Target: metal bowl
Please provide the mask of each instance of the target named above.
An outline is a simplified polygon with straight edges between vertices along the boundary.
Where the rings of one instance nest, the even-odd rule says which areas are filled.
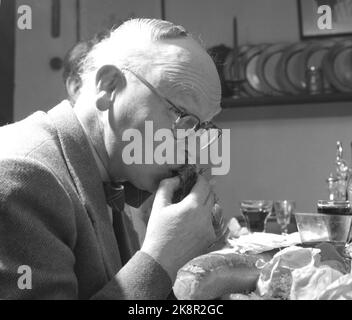
[[[340,215],[336,214],[332,215],[319,213],[300,213],[296,212],[298,213],[294,213],[296,220],[297,228],[299,232],[302,243],[317,242],[323,242],[346,243],[348,242],[351,228],[352,220],[352,215]]]

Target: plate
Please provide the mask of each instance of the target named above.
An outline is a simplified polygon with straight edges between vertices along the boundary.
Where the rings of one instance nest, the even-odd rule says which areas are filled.
[[[323,61],[323,69],[327,80],[332,87],[341,92],[352,92],[352,40],[346,40],[336,44],[329,52],[325,57]]]
[[[244,62],[244,57],[245,53],[253,46],[248,45],[244,45],[239,47],[238,66],[238,72],[237,70],[238,75],[236,75],[234,59],[234,55],[233,52],[229,52],[223,66],[223,73],[225,81],[226,82],[228,87],[231,87],[230,82],[236,80],[241,79],[245,79],[245,75],[243,66]],[[242,95],[240,96],[248,96],[245,91],[242,90],[240,94]]]
[[[224,77],[226,81],[232,81],[236,79],[235,70],[234,56],[233,51],[229,52],[224,63],[223,70]],[[239,58],[239,65],[241,66],[243,59],[244,54],[253,46],[247,45],[242,45],[244,46],[240,46],[238,60]],[[240,66],[239,71],[240,78],[244,78],[243,70]]]
[[[247,81],[244,83],[243,87],[249,96],[262,96],[266,93],[263,87],[263,83],[260,79],[257,72],[257,64],[259,60],[260,55],[264,49],[269,45],[267,44],[261,44],[251,48],[244,54],[243,59],[242,68],[243,66],[243,72]]]
[[[280,85],[280,82],[278,81],[277,72],[278,63],[283,53],[287,46],[287,44],[274,44],[264,49],[260,55],[257,65],[257,73],[259,78],[262,85],[263,91],[268,95],[280,95],[284,94],[284,91]]]
[[[302,84],[306,79],[300,75],[299,68],[299,58],[303,51],[309,43],[299,42],[301,43],[296,43],[289,46],[285,49],[278,63],[277,70],[278,83],[283,91],[290,94],[299,94],[305,91],[304,90]]]

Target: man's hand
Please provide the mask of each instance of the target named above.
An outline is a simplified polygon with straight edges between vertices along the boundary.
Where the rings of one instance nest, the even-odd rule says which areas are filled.
[[[189,194],[180,202],[175,204],[171,204],[172,195],[179,185],[180,181],[178,177],[163,180],[160,184],[156,194],[152,210],[147,227],[146,236],[141,251],[145,252],[152,256],[168,273],[172,281],[175,280],[178,269],[190,260],[197,256],[203,254],[206,250],[216,239],[212,223],[211,211],[214,204],[215,196],[208,182],[201,176],[199,176],[197,182]]]

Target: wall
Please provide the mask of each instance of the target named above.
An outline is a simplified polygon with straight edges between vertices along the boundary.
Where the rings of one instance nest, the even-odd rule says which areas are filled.
[[[104,28],[109,28],[115,24],[119,24],[127,18],[137,17],[160,18],[161,13],[160,0],[149,0],[147,1],[139,0],[81,0],[81,30],[82,38],[86,39],[90,37]]]
[[[165,0],[166,4],[166,19],[185,26],[188,30],[203,41],[207,47],[222,43],[231,46],[233,42],[232,22],[235,15],[237,17],[238,25],[238,35],[240,44],[267,42],[291,41],[295,41],[299,38],[298,20],[296,0],[221,0],[217,1],[211,0]]]
[[[0,95],[1,99],[0,116],[0,126],[8,123],[12,121],[13,113],[14,85],[14,74],[15,60],[14,56],[15,48],[15,26],[14,28],[15,20],[15,3],[11,0],[5,0],[0,3],[0,42],[2,45],[0,52]]]
[[[296,200],[298,211],[308,211],[315,210],[317,199],[325,199],[327,195],[325,180],[333,169],[336,151],[336,141],[341,140],[345,149],[344,157],[351,164],[351,153],[350,144],[352,140],[352,112],[351,103],[331,103],[333,104],[300,105],[269,107],[259,107],[244,109],[226,109],[218,119],[221,127],[231,129],[231,169],[228,175],[217,178],[218,193],[221,197],[223,206],[227,215],[239,214],[238,201],[245,199],[289,199]]]
[[[51,69],[49,63],[51,58],[56,57],[63,59],[66,53],[74,44],[77,40],[76,33],[76,0],[67,0],[61,1],[61,36],[55,39],[51,37],[51,1],[45,0],[16,0],[16,8],[23,4],[29,5],[32,9],[33,19],[33,30],[20,30],[16,28],[15,86],[14,121],[20,120],[38,110],[48,110],[65,98],[66,94],[62,79],[62,70],[55,71]],[[80,0],[80,31],[81,39],[87,39],[103,29],[132,16],[142,16],[160,18],[160,0],[155,0]]]
[[[245,198],[272,199],[289,198],[297,201],[298,209],[304,211],[314,210],[316,199],[324,198],[325,192],[325,179],[332,168],[335,155],[335,142],[339,139],[343,142],[346,152],[346,158],[350,161],[350,150],[349,145],[352,138],[352,109],[350,103],[333,103],[329,104],[265,107],[225,110],[218,120],[220,126],[231,129],[231,170],[228,176],[218,177],[218,189],[225,212],[228,216],[238,214],[238,201]],[[296,1],[292,0],[191,0],[166,0],[166,19],[185,25],[194,35],[198,34],[208,47],[222,43],[232,46],[232,20],[234,15],[238,16],[239,43],[277,42],[282,41],[298,41],[299,37]],[[49,37],[50,7],[47,0],[17,0],[18,3],[33,3],[33,31],[17,31],[15,119],[20,119],[36,109],[46,109],[61,99],[64,95],[60,74],[54,73],[48,67],[49,58],[53,55],[63,55],[74,42],[74,8],[66,7],[64,29],[65,37],[54,41]],[[143,1],[83,0],[82,4],[81,19],[81,33],[83,38],[89,37],[103,26],[130,15],[159,16],[158,1]],[[66,6],[73,6],[72,1],[61,1]]]
[[[316,200],[326,198],[326,189],[325,180],[333,168],[336,140],[341,140],[345,149],[345,157],[351,163],[350,143],[352,139],[352,103],[327,103],[329,104],[254,107],[250,108],[224,110],[218,121],[219,126],[231,129],[231,169],[228,175],[217,178],[217,189],[226,216],[239,215],[238,202],[244,199],[291,199],[297,201],[297,211],[315,211]],[[166,0],[166,19],[182,24],[195,35],[199,34],[207,47],[223,43],[229,46],[233,45],[232,18],[237,15],[240,44],[267,42],[292,42],[299,41],[297,2],[293,0],[230,0],[214,1],[208,0],[178,1]]]
[[[53,71],[50,67],[50,58],[57,57],[63,58],[66,52],[76,42],[75,23],[75,10],[74,1],[61,1],[62,11],[61,34],[60,38],[51,38],[51,1],[45,0],[17,0],[16,3],[17,8],[23,4],[29,5],[32,9],[32,30],[21,30],[16,27],[16,40],[15,45],[16,49],[15,68],[15,91],[14,114],[14,120],[18,120],[22,119],[36,110],[48,110],[56,104],[66,96],[63,84],[61,71]]]

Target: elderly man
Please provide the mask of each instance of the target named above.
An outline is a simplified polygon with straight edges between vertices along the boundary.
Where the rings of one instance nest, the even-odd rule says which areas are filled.
[[[91,39],[87,41],[82,41],[77,43],[69,50],[65,56],[63,66],[63,80],[68,97],[68,99],[73,106],[79,94],[82,84],[81,71],[86,57],[95,44],[96,44],[103,39],[108,36],[108,32],[100,32]],[[126,203],[124,207],[125,224],[127,224],[129,228],[129,235],[137,233],[139,242],[138,246],[135,244],[134,250],[139,249],[144,239],[147,221],[149,217],[154,197],[150,196],[142,205],[140,208],[134,208]]]
[[[127,129],[134,129],[144,134],[147,122],[153,122],[154,130],[165,129],[216,129],[209,121],[220,111],[220,82],[214,63],[205,51],[183,28],[161,20],[135,19],[127,22],[115,30],[105,39],[94,45],[83,64],[82,85],[73,108],[68,101],[64,101],[47,113],[37,112],[23,121],[0,128],[0,299],[26,298],[31,299],[164,299],[170,294],[178,269],[192,258],[203,253],[217,239],[211,219],[215,196],[206,180],[200,175],[190,194],[178,203],[172,203],[172,197],[181,182],[174,174],[183,164],[146,164],[128,163],[123,155],[128,142],[122,138]],[[133,193],[138,195],[137,202],[141,202],[147,192],[156,194],[142,247],[135,253],[125,228],[120,228],[121,233],[116,232],[115,225],[124,222],[116,212],[122,213],[124,195],[128,199]],[[155,149],[161,141],[142,147]],[[120,191],[115,196],[108,190]],[[111,200],[119,200],[116,206]]]

